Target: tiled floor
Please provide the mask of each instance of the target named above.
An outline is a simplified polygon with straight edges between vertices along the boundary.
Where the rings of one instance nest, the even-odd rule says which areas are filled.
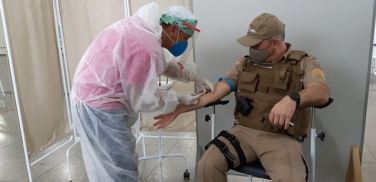
[[[5,98],[7,104],[7,108],[0,108],[0,182],[9,181],[28,181],[28,178],[25,163],[25,159],[21,142],[19,136],[17,119],[13,104],[12,95],[8,94]],[[362,169],[364,182],[370,182],[375,181],[376,177],[376,132],[375,134],[376,126],[376,77],[372,77],[371,80],[367,119],[364,144]],[[170,182],[174,182],[183,181],[183,174],[185,170],[185,161],[181,158],[167,158],[162,161],[162,169],[158,165],[158,159],[152,160],[140,161],[139,166],[140,176],[142,180],[148,182],[159,181],[161,172],[160,168],[162,172],[163,181]],[[68,181],[68,169],[65,156],[65,152],[69,146],[65,146],[33,167],[32,168],[32,174],[34,181],[41,182],[64,181]],[[192,140],[165,139],[163,142],[163,154],[179,153],[184,154],[187,158],[189,163],[190,181],[195,181],[196,145],[196,141]],[[80,145],[76,145],[71,151],[70,156],[72,176],[73,181],[88,181],[82,158]],[[145,139],[146,153],[149,156],[158,154],[158,139]],[[188,132],[164,132],[163,135],[178,136],[188,136],[193,137],[196,133]],[[249,181],[248,177],[229,175],[228,181],[244,182]],[[137,150],[140,156],[142,156],[142,140],[137,144]],[[144,134],[153,135],[157,135],[157,132],[153,132],[145,131]],[[54,148],[52,147],[39,155],[42,155]],[[260,179],[253,180],[257,182],[263,181]],[[10,87],[8,82],[5,87]],[[68,141],[64,139],[61,143]]]
[[[0,134],[0,182],[7,181],[28,181],[22,145],[17,134]],[[39,182],[64,181],[68,181],[68,169],[65,156],[65,152],[69,146],[65,146],[33,167],[32,168],[32,174],[34,181]],[[196,140],[164,139],[162,145],[163,154],[169,154],[180,153],[186,156],[189,163],[190,181],[195,181],[196,146]],[[162,162],[162,171],[163,181],[168,182],[174,182],[183,181],[183,174],[185,171],[185,161],[181,158],[165,158]],[[81,153],[81,149],[80,145],[76,145],[70,152],[70,162],[73,181],[88,181]],[[139,168],[141,180],[146,182],[159,181],[160,177],[160,169],[157,158],[152,160],[144,160],[139,162]],[[158,155],[158,139],[153,139],[145,138],[146,156]],[[195,133],[191,132],[166,132],[162,135],[173,136],[195,137]],[[17,123],[12,110],[3,116],[0,121],[6,120],[10,123]],[[248,181],[248,177],[235,176],[229,175],[229,181]],[[140,156],[143,156],[142,143],[141,139],[137,146],[137,150]],[[157,132],[142,131],[146,135],[157,135]],[[48,152],[55,146],[52,146],[49,150],[45,151],[36,157],[38,157]],[[69,139],[65,139],[59,143],[63,143]],[[254,181],[258,182],[263,180],[255,179]]]
[[[375,181],[376,177],[376,132],[375,134],[376,126],[376,76],[371,76],[370,82],[369,93],[367,112],[366,120],[365,135],[364,139],[363,156],[362,163],[363,181],[368,182]]]
[[[7,145],[3,145],[0,149],[0,177],[0,182],[7,181],[27,181],[28,179],[21,141],[15,140]],[[32,173],[34,181],[39,182],[64,181],[68,181],[68,169],[65,157],[65,152],[68,147],[68,145],[42,161],[32,168]],[[190,180],[185,181],[195,181],[196,143],[194,140],[188,140],[166,139],[162,144],[163,154],[169,154],[180,153],[186,156],[189,163]],[[183,174],[185,171],[185,161],[181,158],[165,158],[162,162],[162,179],[166,182],[174,182],[183,181]],[[80,149],[80,144],[72,148],[70,155],[70,162],[72,173],[72,181],[88,181]],[[158,181],[161,177],[160,169],[157,158],[152,160],[144,160],[139,162],[140,177],[142,181],[149,182]],[[157,139],[145,139],[146,153],[147,156],[158,155],[158,143]],[[186,132],[170,132],[163,135],[193,137],[196,133]],[[229,175],[229,181],[249,181],[248,177],[237,176]],[[142,141],[140,141],[137,150],[140,156],[142,156]],[[151,135],[156,135],[156,132],[144,132],[144,134]],[[260,182],[260,179],[255,179],[254,182]],[[16,136],[8,136],[10,138]],[[65,140],[60,143],[66,142]]]

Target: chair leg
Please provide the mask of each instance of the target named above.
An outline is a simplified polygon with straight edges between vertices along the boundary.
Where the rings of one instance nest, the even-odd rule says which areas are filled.
[[[250,182],[253,182],[252,175],[249,175]]]

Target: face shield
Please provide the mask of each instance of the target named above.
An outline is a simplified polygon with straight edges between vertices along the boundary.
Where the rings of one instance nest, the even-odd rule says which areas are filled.
[[[192,72],[196,73],[197,71],[196,67],[193,61],[187,61],[192,59],[192,55],[191,57],[192,50],[200,32],[200,31],[197,27],[197,21],[193,14],[186,8],[181,6],[172,6],[167,8],[160,18],[160,22],[164,24],[177,24],[180,31],[184,32],[192,36],[185,42],[177,42],[177,40],[171,40],[175,43],[173,47],[169,49],[163,49],[163,55],[165,63],[167,63],[163,75],[178,81],[189,82],[188,78],[186,78],[186,74],[182,74],[188,72]],[[163,86],[163,81],[162,84],[158,84]],[[166,80],[166,85],[168,82]],[[161,81],[158,82],[161,83]]]
[[[188,45],[186,49],[183,54],[177,57],[173,56],[170,51],[164,48],[163,49],[163,57],[166,66],[165,71],[163,75],[167,77],[167,78],[159,76],[158,81],[159,89],[167,89],[171,87],[173,82],[168,82],[168,78],[171,78],[175,80],[185,82],[189,82],[188,78],[185,78],[186,74],[185,76],[181,75],[183,72],[187,72],[196,73],[197,69],[195,63],[193,62],[193,56],[191,56],[192,50],[197,39],[199,35],[200,30],[194,27],[195,31],[192,36],[188,40]],[[176,67],[177,68],[184,71],[177,71]],[[191,59],[192,61],[187,61]],[[182,24],[184,25],[183,21]]]
[[[160,21],[161,24],[171,25],[176,24],[179,28],[179,30],[190,35],[192,35],[190,39],[186,42],[177,42],[177,38],[173,38],[169,37],[172,42],[174,42],[174,46],[168,49],[172,55],[176,58],[175,60],[180,62],[184,66],[192,50],[195,41],[200,31],[197,27],[197,20],[190,10],[185,7],[181,6],[169,6],[161,16]]]
[[[194,46],[195,42],[197,39],[199,35],[200,31],[201,30],[197,28],[189,25],[184,22],[182,22],[182,25],[184,25],[193,30],[194,30],[194,32],[192,36],[188,41],[188,46],[186,50],[181,56],[177,57],[178,63],[180,63],[182,68],[180,69],[183,69],[189,57],[190,56]]]
[[[181,22],[181,24],[193,30],[194,30],[194,32],[192,36],[187,40],[188,45],[184,52],[179,56],[175,57],[171,53],[167,53],[165,52],[164,58],[168,64],[172,60],[176,60],[181,68],[182,70],[184,67],[184,66],[189,58],[190,58],[191,53],[195,43],[199,35],[200,31],[201,30],[188,24],[184,22]]]

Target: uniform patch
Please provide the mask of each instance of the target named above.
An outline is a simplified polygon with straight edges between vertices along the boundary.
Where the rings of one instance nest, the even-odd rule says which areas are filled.
[[[312,70],[313,78],[316,78],[325,80],[325,76],[321,69],[315,69],[313,71]]]
[[[256,33],[255,29],[251,26],[253,25],[250,25],[247,32],[248,34],[252,33]]]
[[[321,68],[320,64],[316,61],[314,61],[312,62],[315,67],[317,68]]]
[[[241,60],[239,60],[234,64],[237,65],[243,61]]]

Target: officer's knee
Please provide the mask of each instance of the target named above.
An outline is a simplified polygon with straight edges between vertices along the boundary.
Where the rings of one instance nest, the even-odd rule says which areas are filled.
[[[204,163],[203,160],[205,159],[201,158],[198,163],[197,166],[198,171],[197,169],[198,173],[199,172],[203,170],[205,168],[203,167]]]
[[[201,173],[205,172],[203,171],[209,172],[215,170],[217,170],[221,168],[219,163],[218,162],[218,158],[214,155],[208,155],[201,158],[198,163],[198,171]],[[224,170],[223,172],[225,172]]]

